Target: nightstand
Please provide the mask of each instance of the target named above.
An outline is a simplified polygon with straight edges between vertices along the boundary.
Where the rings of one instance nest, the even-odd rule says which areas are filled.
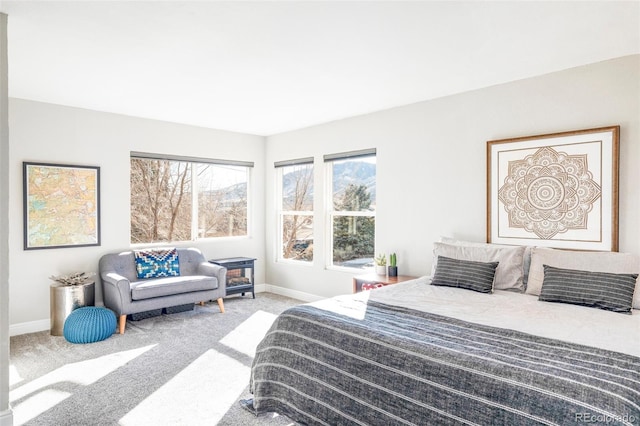
[[[419,277],[413,276],[401,275],[393,277],[390,277],[382,275],[378,275],[374,273],[370,273],[368,274],[360,275],[353,277],[353,292],[356,293],[362,291],[362,284],[366,283],[377,284],[390,285],[418,278]]]

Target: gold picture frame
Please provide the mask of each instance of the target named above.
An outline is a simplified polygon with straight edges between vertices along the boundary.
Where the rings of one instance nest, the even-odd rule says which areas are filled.
[[[606,251],[618,251],[619,225],[618,216],[619,144],[620,126],[606,127],[488,141],[487,146],[487,242],[501,244],[524,245],[571,249]]]

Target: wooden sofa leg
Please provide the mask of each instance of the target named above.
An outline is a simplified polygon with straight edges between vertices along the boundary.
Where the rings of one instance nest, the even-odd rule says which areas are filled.
[[[217,301],[218,304],[220,309],[221,313],[225,313],[224,308],[223,298],[218,298]]]
[[[119,320],[119,334],[124,334],[125,330],[126,322],[126,316],[128,315],[124,314],[126,315],[120,315]]]

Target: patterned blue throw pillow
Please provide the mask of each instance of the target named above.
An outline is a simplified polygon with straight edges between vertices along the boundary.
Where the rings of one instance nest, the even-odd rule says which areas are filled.
[[[174,276],[180,276],[179,260],[178,253],[176,248],[170,248],[168,249],[161,249],[139,250],[134,251],[136,264],[137,275],[139,279]]]

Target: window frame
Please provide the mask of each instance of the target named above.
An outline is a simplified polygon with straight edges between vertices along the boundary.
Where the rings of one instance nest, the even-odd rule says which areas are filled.
[[[202,241],[212,241],[246,239],[250,238],[252,234],[251,218],[252,210],[252,199],[251,195],[252,181],[252,172],[255,162],[233,160],[229,160],[184,156],[147,153],[143,152],[130,151],[130,165],[132,159],[149,160],[156,160],[188,163],[190,168],[191,178],[191,210],[190,239],[186,240],[181,240],[142,242],[131,242],[131,227],[129,231],[130,247],[151,246],[157,246],[175,243]],[[246,179],[246,218],[247,222],[245,235],[212,237],[199,237],[199,191],[196,171],[200,164],[207,164],[217,166],[226,166],[245,167]],[[129,176],[131,179],[131,167],[129,170]],[[131,194],[130,192],[129,202],[131,205]],[[129,221],[131,224],[131,209]],[[131,192],[131,183],[129,188]]]
[[[353,273],[361,272],[362,273],[366,272],[366,268],[348,267],[334,264],[334,220],[338,217],[374,217],[374,231],[375,229],[376,210],[372,211],[351,211],[335,210],[334,206],[333,181],[333,170],[334,164],[338,161],[354,159],[364,157],[377,157],[377,150],[373,148],[369,149],[324,155],[325,171],[326,193],[325,199],[326,225],[325,223],[327,242],[325,252],[326,259],[325,266],[326,269]],[[374,250],[373,257],[375,257],[375,236],[374,239]],[[376,189],[377,187],[377,170],[376,172]]]
[[[284,220],[285,216],[302,216],[311,217],[313,225],[313,229],[314,243],[316,232],[315,203],[315,179],[316,165],[313,157],[308,157],[294,160],[290,160],[275,162],[276,174],[277,229],[275,257],[275,262],[307,266],[313,266],[317,257],[315,251],[312,260],[306,260],[285,258],[283,253],[284,241]],[[314,183],[314,195],[312,198],[312,210],[284,210],[283,187],[283,179],[287,168],[294,166],[303,166],[308,165],[312,166],[311,174],[311,178]]]
[[[191,241],[196,241],[200,240],[205,241],[210,240],[214,240],[218,241],[223,240],[246,239],[252,237],[251,214],[252,205],[251,201],[252,173],[253,168],[246,166],[246,211],[246,235],[228,235],[216,237],[215,236],[207,237],[198,237],[199,227],[198,216],[192,214],[192,239],[194,234],[196,238]],[[194,197],[197,199],[199,192],[194,192]],[[216,165],[229,165],[227,164],[213,164]],[[234,166],[242,167],[240,165],[234,164]],[[195,180],[197,186],[197,177]],[[197,211],[199,214],[199,206]]]

